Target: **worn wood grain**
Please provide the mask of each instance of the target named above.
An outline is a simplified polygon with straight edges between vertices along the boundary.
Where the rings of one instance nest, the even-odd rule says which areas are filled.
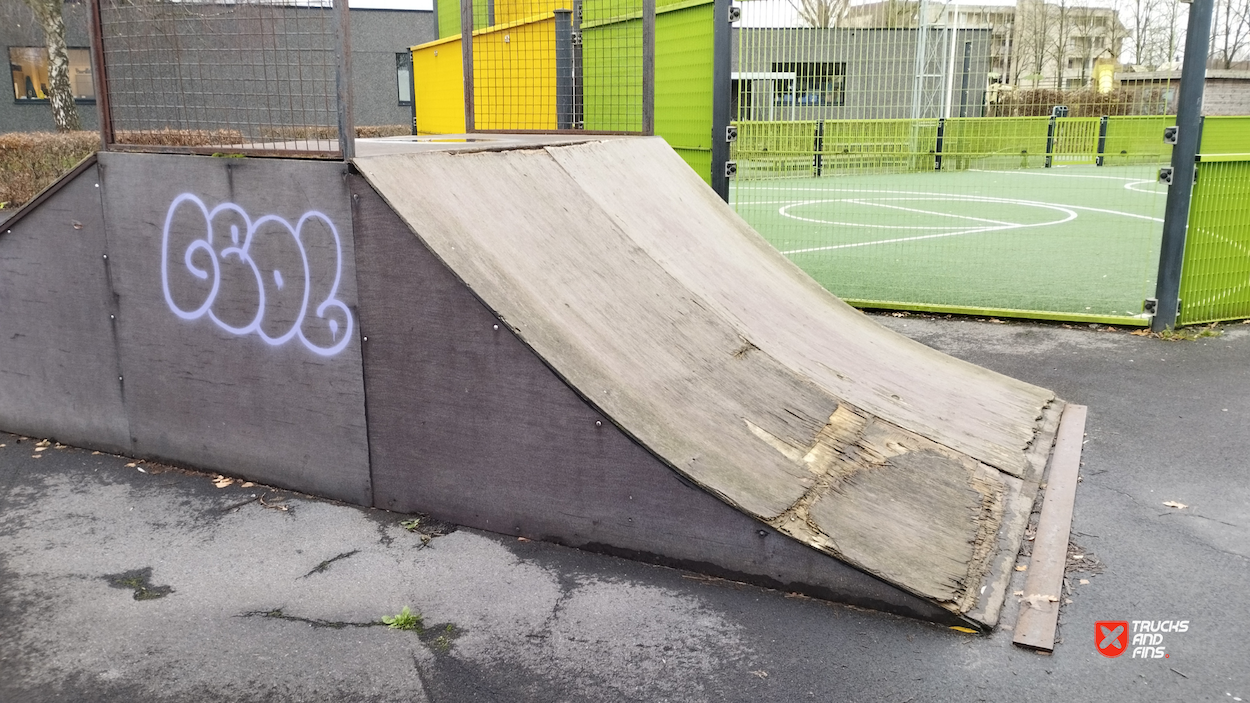
[[[1087,408],[1079,405],[1068,405],[1065,409],[1059,427],[1048,473],[1044,498],[1024,589],[1024,598],[1015,628],[1013,642],[1019,645],[1047,651],[1053,650],[1066,566],[1071,523],[1078,480]]]
[[[878,325],[835,298],[770,245],[716,197],[660,138],[607,141],[546,149],[633,241],[692,291],[735,323],[742,335],[766,353],[855,406],[1016,476],[1026,471],[1025,451],[1034,439],[1042,408],[1054,397],[1053,393],[940,353]]]

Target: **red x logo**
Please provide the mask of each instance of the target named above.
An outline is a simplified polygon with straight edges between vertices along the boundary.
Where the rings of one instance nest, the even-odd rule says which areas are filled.
[[[1100,654],[1111,658],[1118,657],[1126,651],[1129,639],[1129,623],[1125,621],[1097,621],[1095,625],[1095,644]]]

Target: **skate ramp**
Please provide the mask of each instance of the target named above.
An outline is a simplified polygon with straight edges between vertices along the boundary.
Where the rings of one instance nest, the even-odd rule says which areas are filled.
[[[1050,447],[1061,404],[1052,393],[950,358],[879,327],[823,290],[754,233],[698,179],[660,139],[635,139],[498,151],[388,155],[356,159],[357,169],[433,254],[576,393],[667,466],[730,505],[786,535],[975,622],[993,624]]]
[[[821,289],[747,226],[659,139],[557,140],[475,135],[472,143],[374,145],[351,166],[298,160],[111,153],[89,160],[14,215],[0,231],[0,429],[222,474],[399,512],[419,512],[470,527],[598,551],[950,624],[986,628],[996,623],[1063,404],[1046,391],[955,360],[883,329]]]

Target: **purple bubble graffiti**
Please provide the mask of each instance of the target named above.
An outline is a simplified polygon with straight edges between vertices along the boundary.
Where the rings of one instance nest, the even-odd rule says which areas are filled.
[[[280,346],[296,338],[309,350],[321,356],[332,356],[343,350],[350,341],[353,329],[353,318],[348,307],[336,298],[342,270],[342,247],[338,230],[327,216],[317,211],[305,212],[295,225],[276,215],[267,215],[253,221],[243,209],[232,203],[222,203],[210,210],[200,198],[190,193],[183,193],[173,200],[165,218],[161,249],[161,274],[164,296],[170,310],[182,320],[197,320],[206,315],[221,329],[241,337],[254,333],[268,345]],[[275,228],[290,236],[298,249],[303,267],[303,294],[301,307],[292,326],[281,335],[271,336],[261,327],[266,311],[265,288],[260,268],[250,255],[254,235],[267,224],[266,235]],[[195,206],[204,217],[206,234],[187,245],[182,257],[187,272],[201,281],[211,281],[211,287],[203,302],[192,310],[183,309],[174,301],[169,281],[169,242],[176,211],[183,205]],[[307,251],[302,237],[305,224],[318,221],[332,234],[334,242],[334,280],[325,299],[319,302],[314,311],[317,318],[325,320],[335,343],[328,347],[315,344],[305,336],[304,331],[313,284]],[[256,279],[258,293],[257,312],[249,324],[239,327],[228,325],[211,310],[222,288],[221,261],[233,256],[250,268]],[[244,223],[246,230],[240,243],[240,227],[231,225],[228,245],[219,250],[214,247],[213,219],[221,213],[234,214]],[[276,268],[272,278],[278,290],[297,281],[287,281]],[[207,268],[195,265],[192,257],[198,252],[206,254],[211,265]],[[334,309],[341,313],[345,323],[340,336],[340,321],[326,316]]]

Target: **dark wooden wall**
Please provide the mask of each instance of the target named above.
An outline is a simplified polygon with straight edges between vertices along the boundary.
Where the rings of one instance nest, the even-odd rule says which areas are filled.
[[[60,441],[118,452],[130,450],[130,440],[119,380],[120,366],[112,330],[115,301],[111,295],[104,256],[107,251],[97,169],[93,164],[31,211],[0,228],[0,428],[20,434],[57,437]]]

